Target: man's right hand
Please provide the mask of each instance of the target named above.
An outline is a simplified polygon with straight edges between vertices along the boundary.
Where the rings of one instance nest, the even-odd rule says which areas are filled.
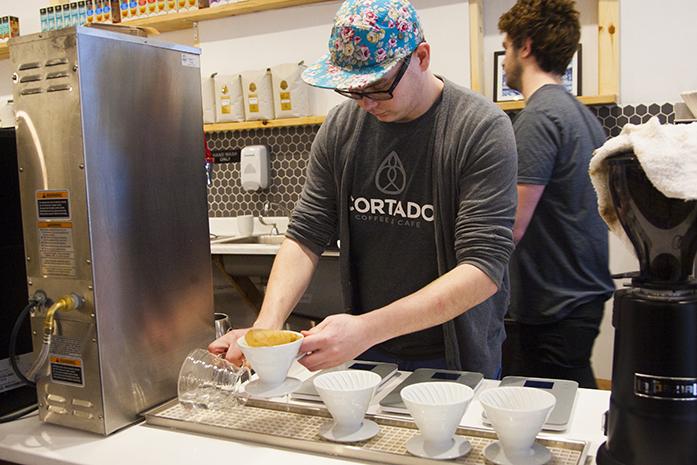
[[[212,342],[208,347],[208,351],[216,355],[223,354],[225,355],[225,359],[239,367],[243,365],[244,359],[243,355],[237,344],[237,340],[248,332],[250,328],[245,328],[243,329],[234,329]]]

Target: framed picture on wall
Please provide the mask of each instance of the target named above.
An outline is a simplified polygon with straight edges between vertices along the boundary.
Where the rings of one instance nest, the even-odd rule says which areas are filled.
[[[565,73],[562,77],[562,81],[567,90],[573,95],[578,96],[582,95],[582,80],[581,78],[582,74],[581,70],[582,62],[582,46],[579,42],[578,48],[567,68]]]
[[[503,69],[503,64],[505,53],[504,51],[496,51],[494,54],[494,83],[493,96],[495,102],[501,102],[523,100],[523,95],[508,86],[506,82],[506,75]],[[566,71],[562,77],[562,81],[567,90],[573,95],[577,96],[582,95],[582,90],[581,79],[582,47],[579,43],[577,51],[573,56]]]
[[[523,99],[523,95],[517,91],[509,87],[506,81],[506,74],[503,67],[505,51],[494,51],[494,83],[493,98],[495,102],[502,102],[522,100]]]

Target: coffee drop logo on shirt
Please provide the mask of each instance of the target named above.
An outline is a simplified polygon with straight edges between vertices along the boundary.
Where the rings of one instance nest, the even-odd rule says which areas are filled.
[[[406,184],[406,173],[402,163],[396,152],[392,151],[385,159],[378,168],[375,175],[375,184],[377,189],[381,192],[388,195],[396,195],[400,194],[404,191]]]

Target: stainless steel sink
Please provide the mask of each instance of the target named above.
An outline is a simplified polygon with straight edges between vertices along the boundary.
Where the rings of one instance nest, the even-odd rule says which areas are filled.
[[[211,240],[211,244],[257,244],[280,245],[286,237],[281,234],[262,234],[264,235],[242,236],[218,237]]]

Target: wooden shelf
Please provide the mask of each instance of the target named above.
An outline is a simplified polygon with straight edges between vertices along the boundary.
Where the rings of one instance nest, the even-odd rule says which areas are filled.
[[[0,43],[0,59],[10,58],[9,57],[9,47],[7,43]]]
[[[324,122],[326,116],[311,116],[305,117],[257,121],[205,124],[204,131],[209,132],[235,131],[247,129],[273,128],[280,127],[310,125],[318,125]],[[579,101],[589,106],[600,105],[608,105],[617,103],[617,98],[613,95],[608,95],[604,96],[584,96],[578,97]],[[517,101],[513,102],[498,102],[497,104],[502,110],[507,111],[522,110],[525,106],[525,101]]]
[[[578,97],[578,100],[588,106],[613,104],[617,103],[617,99],[615,95],[604,95],[602,96],[584,96]],[[525,106],[525,102],[521,99],[520,101],[504,102],[497,102],[497,104],[502,110],[507,111],[522,110]]]
[[[257,121],[205,124],[204,129],[205,132],[238,131],[238,130],[267,128],[309,125],[318,125],[324,123],[325,116],[310,116],[304,117],[281,119]]]
[[[328,0],[241,0],[239,2],[211,8],[204,8],[194,11],[168,14],[152,17],[123,22],[122,24],[128,25],[153,27],[161,32],[166,32],[192,28],[194,24],[201,21],[217,19],[263,11],[279,9],[296,6],[325,2]]]

